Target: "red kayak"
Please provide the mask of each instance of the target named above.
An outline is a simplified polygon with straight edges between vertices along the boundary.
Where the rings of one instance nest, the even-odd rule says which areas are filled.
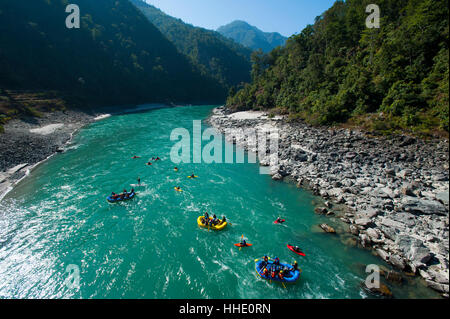
[[[281,224],[285,222],[285,219],[280,220],[282,221],[275,220],[277,221],[274,221],[274,224]]]
[[[306,256],[305,253],[304,253],[301,251],[299,252],[294,249],[294,247],[288,244],[288,246],[287,244],[288,249],[297,254],[301,256]]]
[[[249,247],[253,245],[253,244],[246,243],[248,244],[244,245],[241,243],[237,243],[239,244],[233,244],[237,247]]]

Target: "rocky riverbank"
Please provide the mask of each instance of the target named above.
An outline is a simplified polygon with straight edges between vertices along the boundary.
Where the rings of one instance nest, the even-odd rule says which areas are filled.
[[[257,152],[257,146],[244,135],[242,129],[254,128],[265,130],[276,128],[279,132],[278,162],[266,154],[259,154],[260,165],[269,167],[273,179],[281,180],[287,178],[295,180],[300,187],[308,188],[325,200],[325,205],[316,209],[316,213],[333,215],[333,205],[337,204],[345,206],[345,211],[337,215],[347,225],[349,230],[363,247],[371,248],[384,260],[400,270],[419,275],[424,278],[428,286],[448,297],[449,289],[449,146],[448,140],[432,140],[426,141],[407,136],[385,137],[371,137],[360,131],[344,129],[312,127],[303,123],[291,123],[280,117],[270,118],[262,112],[242,112],[230,114],[223,108],[216,108],[208,120],[211,125],[226,135],[234,143],[252,152]]]
[[[43,113],[41,117],[33,117],[11,120],[4,126],[5,132],[0,135],[0,201],[6,193],[38,163],[44,160],[53,154],[63,151],[64,146],[72,137],[73,133],[88,123],[93,122],[96,114],[82,111],[71,110]]]

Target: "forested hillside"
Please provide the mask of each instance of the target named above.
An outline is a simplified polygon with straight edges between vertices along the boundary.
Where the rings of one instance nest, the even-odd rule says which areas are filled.
[[[201,73],[183,54],[179,53],[174,45],[162,35],[160,31],[146,19],[144,15],[127,0],[30,0],[26,1],[2,0],[0,4],[0,89],[54,90],[86,97],[92,102],[115,105],[145,102],[219,102],[226,96],[226,92],[216,80]],[[78,4],[81,12],[81,29],[66,29],[65,20],[69,14],[64,11],[69,3]]]
[[[171,17],[154,7],[141,0],[130,0],[134,5],[141,10],[144,15],[176,46],[179,51],[189,57],[193,64],[201,70],[203,75],[213,77],[221,83],[227,89],[231,86],[250,81],[250,75],[251,65],[250,60],[251,50],[240,45],[231,40],[224,37],[217,32],[197,27],[184,23],[182,20]]]
[[[244,21],[237,20],[230,23],[217,29],[218,32],[224,36],[233,40],[245,46],[254,50],[260,49],[264,52],[269,52],[276,47],[285,45],[287,38],[276,32],[264,32],[253,26]]]
[[[337,1],[337,2],[299,34],[290,38],[285,48],[276,49],[268,54],[259,53],[253,57],[252,83],[231,94],[227,101],[228,107],[235,110],[258,109],[271,109],[273,113],[289,113],[292,118],[300,118],[315,124],[328,124],[348,122],[387,132],[404,130],[428,133],[440,129],[448,132],[449,110],[449,19],[448,2],[443,0],[381,0],[377,2],[381,10],[381,29],[366,29],[366,6],[372,1],[360,0]]]

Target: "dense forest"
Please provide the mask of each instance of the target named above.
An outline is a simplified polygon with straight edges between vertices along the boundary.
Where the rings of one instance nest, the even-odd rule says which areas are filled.
[[[180,52],[189,57],[192,63],[201,71],[203,75],[212,77],[219,81],[222,86],[228,90],[231,86],[250,81],[250,73],[251,67],[250,56],[252,51],[223,36],[217,32],[193,26],[185,23],[181,20],[169,16],[158,9],[142,0],[130,0],[162,33],[166,37],[175,45]]]
[[[127,0],[29,0],[25,1],[9,0],[0,0],[0,92],[7,89],[46,90],[54,90],[88,98],[93,103],[115,105],[148,102],[219,102],[225,99],[227,91],[213,78],[204,74],[184,55],[178,52],[175,46],[134,6]],[[65,23],[68,14],[64,11],[69,3],[78,4],[81,12],[81,29],[67,29]]]
[[[380,28],[366,28],[366,6],[373,2],[365,0],[338,1],[328,10],[316,19],[314,25],[309,25],[300,34],[290,37],[285,48],[278,48],[267,54],[260,52],[253,54],[252,83],[231,92],[226,105],[233,110],[262,109],[277,113],[289,114],[291,119],[302,119],[313,124],[349,123],[388,133],[400,130],[427,134],[449,129],[449,13],[447,0],[381,0],[377,2],[381,10]]]
[[[277,32],[264,32],[253,26],[244,21],[237,20],[228,24],[217,29],[217,32],[228,38],[233,39],[234,41],[254,50],[260,49],[264,52],[268,53],[278,46],[284,46],[286,42],[287,38],[283,36]]]

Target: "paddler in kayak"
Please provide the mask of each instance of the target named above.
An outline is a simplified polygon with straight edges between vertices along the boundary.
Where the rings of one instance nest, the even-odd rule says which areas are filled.
[[[278,217],[275,222],[280,224],[284,223],[284,220],[282,219],[280,218],[282,217]]]
[[[146,164],[147,166],[151,166],[152,164],[149,160]]]
[[[192,178],[196,178],[195,174],[193,174],[189,177]]]
[[[300,248],[298,246],[294,246],[290,245],[295,252],[300,253],[302,252]]]
[[[132,159],[137,159],[141,157],[139,157],[135,155],[135,156],[132,157]]]
[[[181,191],[181,187],[178,186],[176,187],[175,188],[176,191]]]

